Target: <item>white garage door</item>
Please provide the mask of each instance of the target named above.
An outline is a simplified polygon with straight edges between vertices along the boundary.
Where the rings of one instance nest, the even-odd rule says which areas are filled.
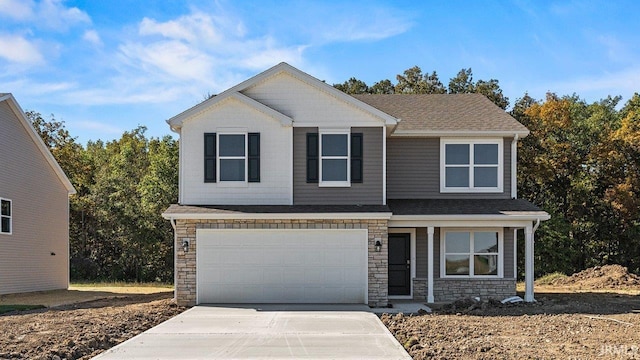
[[[198,303],[367,303],[367,233],[365,229],[349,230],[318,230],[232,229],[198,229],[197,234],[197,289]]]

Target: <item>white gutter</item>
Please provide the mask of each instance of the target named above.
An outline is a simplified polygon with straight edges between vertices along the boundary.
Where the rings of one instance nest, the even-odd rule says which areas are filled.
[[[536,224],[533,226],[532,233],[536,233],[535,232],[539,226],[541,222],[541,219],[539,218],[536,219]]]
[[[517,199],[517,143],[519,138],[519,134],[515,133],[511,146],[511,196],[513,199]]]
[[[546,220],[550,219],[550,215],[545,212],[538,212],[531,214],[511,214],[489,215],[392,215],[390,220],[417,221],[437,221],[448,220],[489,221],[512,220],[526,220],[535,221]]]

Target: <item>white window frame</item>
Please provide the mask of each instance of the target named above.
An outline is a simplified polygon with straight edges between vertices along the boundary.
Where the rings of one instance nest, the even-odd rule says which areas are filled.
[[[0,201],[4,201],[9,202],[10,215],[2,215],[0,211],[0,219],[4,218],[8,218],[9,220],[9,232],[3,232],[1,228],[1,223],[0,226],[0,234],[5,235],[12,235],[13,227],[13,211],[12,200],[10,199],[4,198],[0,198]]]
[[[216,179],[218,184],[248,184],[248,132],[217,132],[216,135]],[[220,136],[225,136],[228,135],[244,135],[244,143],[245,147],[244,156],[221,156],[220,149]],[[221,175],[221,160],[232,160],[235,159],[243,159],[245,164],[244,169],[244,181],[235,181],[221,180],[220,173]]]
[[[440,191],[443,193],[499,193],[503,192],[504,174],[504,164],[503,139],[499,138],[485,139],[465,139],[441,138],[440,145]],[[493,168],[497,165],[478,164],[474,164],[474,146],[477,144],[489,144],[498,146],[497,183],[497,187],[474,187],[474,168],[487,167]],[[447,166],[445,162],[446,152],[446,144],[464,144],[469,145],[469,165],[451,165]],[[446,167],[466,167],[469,171],[469,187],[446,187]]]
[[[504,278],[504,230],[501,228],[441,228],[440,233],[440,278],[464,278],[491,279]],[[496,232],[498,235],[498,253],[474,253],[474,232]],[[469,253],[447,253],[446,248],[446,232],[470,232],[470,249]],[[469,255],[469,275],[446,275],[446,255]],[[497,275],[474,275],[474,255],[497,255]]]
[[[351,154],[351,134],[350,130],[345,130],[342,129],[338,130],[320,130],[318,142],[319,142],[319,172],[318,187],[351,187],[351,180],[350,176],[351,170],[350,166],[351,164],[350,158]],[[322,139],[323,135],[346,135],[347,141],[347,156],[322,156]],[[346,181],[323,181],[323,160],[335,159],[346,160]]]

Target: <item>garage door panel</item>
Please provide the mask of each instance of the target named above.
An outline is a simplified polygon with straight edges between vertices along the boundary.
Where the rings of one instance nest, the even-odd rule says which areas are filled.
[[[262,302],[281,303],[365,303],[367,283],[367,249],[366,230],[270,230],[225,229],[221,230],[197,230],[197,290],[199,303],[258,303]]]

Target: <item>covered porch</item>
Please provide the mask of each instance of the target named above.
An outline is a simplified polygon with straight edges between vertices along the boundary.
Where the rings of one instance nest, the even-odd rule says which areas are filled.
[[[389,200],[388,204],[393,214],[389,220],[390,280],[390,299],[394,298],[391,285],[393,275],[391,266],[393,250],[393,233],[407,234],[411,241],[411,290],[411,297],[418,298],[424,292],[424,299],[429,303],[448,300],[447,296],[480,296],[499,297],[508,292],[512,286],[514,294],[517,275],[517,231],[523,229],[525,242],[525,301],[534,302],[534,254],[535,232],[541,222],[551,218],[548,214],[526,200],[514,199],[426,199],[421,200]]]

